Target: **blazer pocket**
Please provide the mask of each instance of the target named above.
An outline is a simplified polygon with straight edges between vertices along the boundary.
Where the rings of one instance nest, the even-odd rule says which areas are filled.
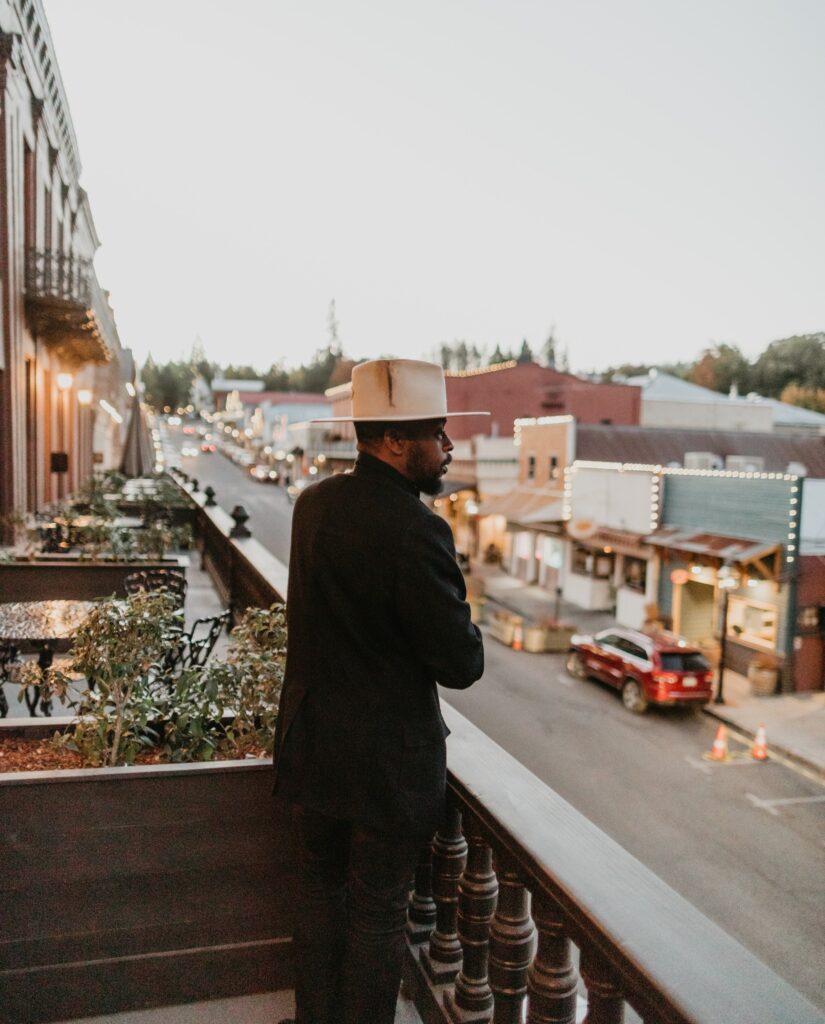
[[[439,720],[434,720],[423,722],[403,722],[404,747],[420,747],[442,742],[450,732],[446,724]]]

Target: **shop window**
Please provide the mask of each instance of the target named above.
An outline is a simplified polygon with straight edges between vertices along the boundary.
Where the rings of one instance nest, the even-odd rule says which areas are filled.
[[[535,480],[536,464],[536,456],[532,454],[527,457],[527,480]]]
[[[777,610],[775,606],[738,597],[731,597],[729,601],[728,622],[728,633],[744,643],[771,649],[775,648],[776,638]]]
[[[641,593],[645,593],[646,587],[647,560],[643,559],[627,556],[624,558],[623,577],[623,585],[629,589]]]
[[[549,480],[557,480],[559,476],[559,461],[557,455],[551,455],[549,458]]]
[[[598,579],[612,579],[614,560],[614,554],[599,551],[580,545],[575,545],[573,550],[572,567],[572,572],[579,575],[588,576]]]

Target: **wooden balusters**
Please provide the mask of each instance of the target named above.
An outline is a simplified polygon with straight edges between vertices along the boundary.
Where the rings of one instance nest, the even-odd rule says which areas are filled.
[[[527,890],[519,881],[517,874],[504,868],[497,861],[499,890],[497,906],[491,929],[489,977],[491,989],[494,995],[494,1024],[521,1024],[527,989],[527,977],[535,946],[535,930],[529,911],[529,898]]]
[[[616,974],[605,959],[591,947],[583,947],[581,951],[580,966],[581,974],[587,988],[588,996],[588,1009],[583,1024],[622,1024],[624,1017],[624,1002]]]
[[[458,882],[466,862],[467,844],[461,832],[461,813],[456,807],[450,807],[445,823],[436,835],[432,849],[432,885],[436,906],[436,923],[427,948],[421,953],[421,962],[430,980],[437,984],[453,981],[457,974],[462,960],[462,951],[457,932]]]
[[[462,968],[456,979],[454,991],[445,993],[444,1003],[448,1016],[454,1021],[488,1021],[492,1019],[493,996],[488,979],[490,925],[496,905],[498,885],[492,866],[492,851],[477,830],[471,827],[464,830],[468,833],[469,851],[466,867],[459,881],[458,894],[458,932],[463,952]]]
[[[533,916],[538,933],[538,948],[532,965],[528,973],[528,996],[527,1024],[574,1024],[576,1017],[576,1001],[577,973],[570,960],[570,943],[564,933],[563,921],[553,902],[541,892],[535,892],[533,898]]]
[[[417,945],[428,939],[434,927],[436,918],[436,906],[432,893],[432,842],[428,841],[421,851],[415,873],[414,891],[409,905],[406,932],[410,942]]]

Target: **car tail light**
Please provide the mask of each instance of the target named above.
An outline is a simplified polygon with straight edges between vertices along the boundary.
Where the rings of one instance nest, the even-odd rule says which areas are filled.
[[[653,676],[654,681],[661,686],[676,685],[680,682],[680,676],[676,673],[666,672],[664,673],[655,673]]]

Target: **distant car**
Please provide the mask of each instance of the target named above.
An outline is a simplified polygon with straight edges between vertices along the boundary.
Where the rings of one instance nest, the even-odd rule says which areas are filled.
[[[625,708],[641,715],[650,704],[666,705],[687,704],[704,705],[712,699],[713,671],[703,653],[678,636],[665,633],[650,635],[617,626],[600,632],[593,636],[573,635],[566,670],[579,680],[593,677],[620,689]]]
[[[168,425],[173,426],[179,426],[181,423],[181,417],[174,415],[168,417],[167,421]]]
[[[184,445],[181,449],[181,455],[184,457],[197,456],[199,452],[198,448],[193,445]]]
[[[269,472],[268,467],[262,464],[257,464],[249,467],[250,475],[259,482],[268,482],[269,478]]]
[[[313,482],[310,478],[306,478],[302,477],[289,484],[287,488],[287,494],[290,501],[294,502],[303,490]]]
[[[191,425],[187,425],[183,427],[183,434],[191,435],[195,433],[195,427]]]
[[[201,452],[208,453],[212,453],[216,451],[216,444],[209,442],[203,442],[200,447]]]

